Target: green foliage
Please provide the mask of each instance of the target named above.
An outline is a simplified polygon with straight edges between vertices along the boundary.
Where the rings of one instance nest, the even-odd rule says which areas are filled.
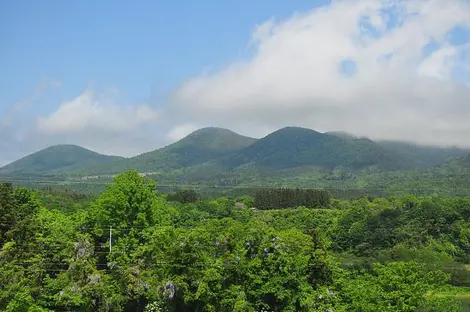
[[[200,198],[200,196],[195,190],[189,189],[185,189],[183,190],[179,190],[173,194],[169,194],[167,197],[168,202],[169,201],[174,201],[179,202],[184,204],[189,203],[193,203],[197,202]]]
[[[380,264],[376,264],[370,273],[363,274],[344,280],[339,281],[339,288],[349,306],[349,309],[353,311],[362,311],[366,312],[381,311],[411,312],[428,305],[426,294],[431,290],[436,289],[440,286],[445,285],[447,277],[443,272],[437,271],[427,272],[421,265],[411,262],[395,262],[384,265]],[[443,311],[456,311],[447,307]]]
[[[59,210],[63,212],[70,213],[76,212],[76,211],[81,209],[85,209],[91,204],[93,197],[87,194],[80,192],[72,190],[66,189],[58,189],[49,187],[41,190],[36,193],[39,199],[44,205],[50,209],[54,209]]]
[[[243,196],[239,196],[236,200],[237,202],[242,203],[244,207],[250,208],[254,207],[254,198],[250,197],[252,196],[245,195]]]
[[[301,206],[314,208],[321,207],[328,207],[330,200],[330,195],[326,190],[308,189],[263,189],[256,192],[254,199],[254,204],[257,208],[262,210],[271,209],[289,208]]]
[[[34,215],[40,208],[40,203],[33,192],[28,189],[22,188],[13,189],[12,185],[9,183],[0,183],[0,244],[12,237],[19,239],[23,239],[24,230],[31,222]]]
[[[11,183],[1,183],[0,186],[0,242],[4,242],[5,238],[4,237],[7,232],[13,227],[16,222],[17,216],[16,217],[17,211],[17,204],[14,198],[13,193],[13,187]]]
[[[365,198],[351,202],[351,206],[339,221],[337,231],[333,236],[336,250],[349,251],[362,255],[371,255],[376,254],[377,250],[397,247],[408,248],[415,248],[424,247],[437,252],[442,252],[466,262],[468,231],[468,210],[470,206],[470,199],[435,198],[419,200],[415,197],[408,196],[403,198],[376,199],[371,202]]]
[[[164,205],[163,198],[156,195],[156,183],[141,176],[135,171],[129,171],[120,175],[115,178],[114,183],[109,185],[106,191],[101,194],[97,199],[93,209],[93,217],[100,228],[108,228],[112,226],[118,227],[133,227],[137,229],[146,227],[155,224],[159,219],[166,218],[160,212]]]
[[[95,198],[68,192],[45,190],[39,192],[0,183],[0,310],[5,311],[227,311],[456,311],[467,301],[469,237],[470,199],[437,197],[423,198],[412,196],[347,200],[329,200],[320,208],[293,207],[289,209],[255,210],[237,208],[237,201],[251,206],[254,200],[247,195],[234,200],[222,197],[216,199],[185,203],[167,201],[165,196],[156,190],[156,183],[131,170],[115,177],[105,191]],[[295,194],[308,197],[298,190],[282,190],[278,199],[286,205],[297,204]]]

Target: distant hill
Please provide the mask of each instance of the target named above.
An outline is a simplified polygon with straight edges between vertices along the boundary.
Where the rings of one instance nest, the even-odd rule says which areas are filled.
[[[470,153],[470,149],[463,149],[455,147],[448,147],[426,146],[407,142],[395,141],[377,141],[378,144],[388,151],[401,155],[407,158],[412,167],[419,169],[429,168],[440,165],[452,159],[464,156]]]
[[[133,169],[146,173],[153,172],[165,172],[177,169],[193,166],[217,159],[246,147],[256,141],[256,139],[240,135],[227,129],[212,127],[197,130],[179,141],[165,147],[127,159],[122,159],[110,163],[95,165],[80,172],[86,174],[96,173],[103,174],[109,174],[118,173],[126,170]]]
[[[256,139],[240,135],[227,129],[219,128],[203,128],[192,133],[181,140],[164,148],[137,156],[131,159],[132,167],[154,169],[173,169],[191,166],[222,157],[233,152],[243,149],[255,142]]]
[[[405,172],[398,172],[395,176],[390,176],[384,179],[385,175],[380,175],[375,178],[388,182],[390,190],[401,190],[406,193],[409,193],[416,190],[418,194],[437,194],[449,196],[470,196],[470,154],[461,157],[451,159],[444,163],[434,167],[423,170],[417,170]],[[370,178],[366,176],[364,179]]]
[[[5,176],[17,176],[51,174],[61,171],[69,171],[74,170],[95,164],[102,164],[123,158],[120,157],[103,155],[76,145],[55,145],[44,149],[30,155],[24,157],[5,166],[0,169],[0,175]]]
[[[454,158],[457,158],[466,155],[470,153],[470,149],[466,149],[455,147],[446,147],[422,145],[410,142],[403,141],[383,140],[373,141],[382,147],[387,151],[395,155],[399,155],[406,160],[410,168],[421,169],[431,168],[442,164]],[[346,132],[338,131],[333,131],[325,133],[345,139],[356,140],[362,140],[366,138],[359,138]]]
[[[359,169],[370,166],[377,166],[386,170],[406,168],[406,164],[401,156],[387,151],[379,145],[369,139],[351,139],[329,134],[320,133],[310,129],[295,127],[287,127],[274,132],[223,160],[224,164],[232,168],[249,164],[268,170],[280,170],[304,166],[317,166],[332,169],[339,166],[351,169]]]
[[[470,181],[470,154],[457,158],[453,158],[442,164],[433,168],[427,170],[426,172],[436,177],[441,177],[441,178],[445,176],[450,179],[454,179],[457,178],[466,180]]]

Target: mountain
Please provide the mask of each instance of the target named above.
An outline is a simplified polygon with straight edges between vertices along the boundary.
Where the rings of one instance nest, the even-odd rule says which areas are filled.
[[[359,169],[370,166],[376,166],[388,170],[405,168],[406,164],[400,155],[386,151],[383,147],[368,139],[351,139],[325,133],[320,133],[310,129],[295,127],[286,127],[272,133],[222,160],[225,165],[231,168],[248,165],[257,167],[267,170],[280,170],[305,166],[317,166],[332,169],[339,166],[351,169]]]
[[[427,170],[426,173],[436,178],[444,178],[452,180],[455,182],[459,180],[463,179],[470,182],[470,154],[460,157],[451,159],[444,163],[440,165]]]
[[[239,135],[227,129],[219,128],[203,128],[192,133],[181,140],[162,149],[140,155],[130,160],[139,168],[144,163],[151,168],[158,168],[173,169],[191,166],[222,157],[228,154],[246,147],[257,141],[255,139]]]
[[[403,157],[411,168],[422,169],[431,168],[442,164],[454,158],[457,158],[466,155],[470,153],[470,149],[466,149],[455,147],[446,147],[422,145],[410,142],[403,141],[383,140],[374,141],[388,152]],[[340,131],[333,131],[325,133],[345,139],[356,140],[360,140],[365,138],[359,138],[346,132]]]
[[[104,156],[76,146],[62,145],[51,147],[17,161],[0,169],[0,174],[11,178],[43,175],[41,179],[53,181],[62,180],[80,184],[91,179],[97,183],[108,181],[112,175],[128,170],[133,169],[150,176],[165,185],[184,185],[188,184],[212,186],[239,187],[267,185],[304,187],[309,186],[348,189],[386,189],[400,192],[421,189],[434,190],[439,189],[449,194],[460,185],[469,186],[467,175],[470,171],[470,156],[463,156],[466,150],[455,148],[427,147],[404,142],[382,141],[374,141],[341,132],[321,133],[310,129],[295,127],[284,127],[260,139],[253,139],[222,128],[203,128],[168,146],[130,158]]]
[[[53,174],[60,171],[67,171],[74,170],[94,164],[102,164],[113,161],[113,160],[122,159],[121,157],[103,155],[76,145],[55,145],[44,149],[30,155],[24,157],[5,166],[0,169],[0,175],[5,176],[23,176],[32,175]]]
[[[470,196],[470,154],[461,157],[451,159],[444,163],[434,167],[423,170],[418,170],[399,172],[397,174],[388,176],[384,175],[374,177],[379,180],[386,181],[387,188],[392,191],[400,191],[406,193],[414,193],[420,195],[427,195],[464,196]],[[364,179],[372,180],[369,177],[364,177]],[[377,186],[377,179],[375,184]]]
[[[470,153],[470,149],[463,149],[455,147],[446,147],[428,146],[420,145],[408,142],[396,141],[377,141],[378,144],[382,146],[386,150],[401,155],[407,158],[412,167],[419,169],[429,168],[440,165],[452,159],[464,156]]]
[[[123,159],[105,164],[95,165],[79,172],[86,174],[90,174],[94,172],[100,174],[112,174],[121,172],[130,169],[134,169],[140,172],[150,173],[174,170],[193,166],[207,162],[211,160],[218,159],[248,146],[257,140],[256,139],[240,135],[227,129],[212,127],[208,127],[197,130],[184,138],[168,146],[127,159]]]

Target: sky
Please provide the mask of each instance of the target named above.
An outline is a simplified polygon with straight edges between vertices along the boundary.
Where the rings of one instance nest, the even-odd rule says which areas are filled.
[[[344,131],[374,139],[406,140],[425,144],[470,147],[470,0],[371,0],[297,1],[271,0],[131,1],[105,0],[100,1],[18,0],[0,1],[0,166],[53,144],[76,144],[104,154],[132,156],[167,145],[202,127],[212,126],[228,128],[243,135],[261,137],[284,126],[300,126],[322,131]]]

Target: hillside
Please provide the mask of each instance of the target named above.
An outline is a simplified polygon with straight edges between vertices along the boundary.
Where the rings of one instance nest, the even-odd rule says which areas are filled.
[[[451,159],[464,156],[470,153],[470,149],[453,147],[428,146],[404,141],[382,140],[378,140],[373,142],[375,142],[388,152],[397,155],[399,155],[406,160],[410,168],[421,169],[431,168],[443,164]],[[364,140],[364,138],[359,138],[346,132],[338,131],[333,131],[325,133],[349,140]]]
[[[339,137],[335,134],[323,134],[312,130],[292,127],[288,127],[277,131],[255,142],[247,147],[218,160],[213,160],[194,166],[186,167],[163,174],[153,175],[157,180],[164,181],[168,184],[193,183],[200,185],[218,185],[226,188],[232,186],[249,188],[258,186],[299,187],[324,187],[337,190],[362,190],[367,193],[377,194],[410,192],[420,194],[463,194],[462,187],[470,186],[470,180],[466,173],[470,171],[470,157],[452,158],[453,153],[460,154],[466,150],[416,146],[415,154],[405,153],[399,149],[392,151],[386,149],[383,145],[364,138],[343,135]],[[427,152],[431,154],[422,162],[415,158]],[[398,146],[403,145],[408,147],[408,143],[394,142]],[[434,167],[430,160],[435,161],[439,165]]]
[[[181,140],[164,148],[137,156],[130,159],[132,168],[151,169],[174,169],[196,165],[221,157],[244,148],[256,141],[255,139],[239,135],[227,129],[219,128],[203,128],[192,133]]]
[[[248,165],[257,167],[266,170],[280,170],[305,166],[317,166],[330,169],[340,166],[355,170],[370,166],[377,166],[386,170],[406,168],[406,164],[400,155],[388,152],[380,146],[372,141],[365,139],[346,139],[333,135],[320,133],[310,129],[295,127],[287,127],[274,132],[223,160],[224,164],[231,168],[235,168]]]
[[[102,164],[123,158],[120,157],[103,155],[76,145],[55,145],[44,149],[30,155],[24,157],[5,166],[0,169],[0,175],[7,176],[17,176],[34,175],[53,174],[60,171],[69,171],[74,170],[95,164]]]
[[[452,159],[464,156],[470,153],[470,149],[463,149],[455,147],[448,147],[426,146],[407,142],[395,141],[377,141],[378,144],[388,151],[402,155],[407,158],[414,168],[424,169],[440,165]]]
[[[451,159],[445,163],[441,165],[435,167],[426,171],[427,174],[437,180],[450,182],[454,185],[470,187],[470,154],[457,158]]]
[[[167,172],[173,170],[194,166],[219,158],[246,147],[256,141],[255,139],[240,135],[227,129],[211,127],[200,129],[190,134],[184,138],[168,146],[127,159],[122,159],[102,165],[95,165],[80,171],[77,173],[88,174],[96,173],[99,174],[112,174],[121,172],[126,170],[133,169],[143,172]]]
[[[319,177],[330,174],[332,170],[351,171],[365,170],[382,171],[408,168],[406,160],[399,155],[395,155],[386,151],[382,147],[367,139],[345,139],[332,135],[320,133],[309,129],[294,127],[287,127],[272,133],[265,137],[255,141],[247,147],[237,150],[220,157],[215,157],[208,161],[163,172],[154,172],[153,177],[159,180],[163,180],[173,183],[208,183],[214,185],[222,185],[247,184],[274,179],[279,181],[287,176],[293,179],[297,176],[307,172]]]
[[[375,176],[375,180],[387,181],[388,187],[391,191],[401,190],[408,192],[416,192],[419,194],[432,194],[456,196],[470,196],[470,154],[457,158],[451,159],[443,164],[424,170],[416,170],[408,172],[399,172],[392,176],[380,175]],[[374,179],[368,179],[369,181]]]

